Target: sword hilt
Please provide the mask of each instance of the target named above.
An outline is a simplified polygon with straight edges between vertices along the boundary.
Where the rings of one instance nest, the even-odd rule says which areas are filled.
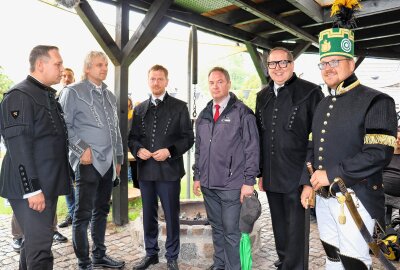
[[[310,208],[314,208],[315,206],[315,192],[313,188],[312,191],[309,198],[308,197],[307,203]],[[308,172],[309,172],[309,173],[311,177],[314,172],[311,162],[307,162],[306,164]]]

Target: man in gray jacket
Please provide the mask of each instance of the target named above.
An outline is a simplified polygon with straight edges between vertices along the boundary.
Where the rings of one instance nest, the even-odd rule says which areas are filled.
[[[195,195],[200,196],[200,187],[203,194],[208,218],[212,228],[214,251],[214,264],[208,269],[213,270],[221,269],[232,270],[241,269],[239,254],[239,247],[241,235],[239,228],[239,220],[242,200],[244,196],[250,196],[254,190],[255,179],[259,172],[259,137],[255,117],[252,111],[238,99],[234,94],[229,92],[231,84],[229,73],[221,67],[214,67],[209,73],[208,79],[210,92],[213,99],[200,114],[196,122],[196,130],[194,176],[193,190]]]
[[[79,167],[80,176],[76,180],[76,202],[73,223],[73,229],[72,234],[74,251],[78,259],[79,269],[92,269],[92,266],[104,266],[110,268],[122,268],[125,263],[114,260],[105,254],[106,250],[104,243],[107,218],[110,208],[109,203],[113,186],[113,181],[120,171],[123,160],[123,151],[115,96],[103,82],[106,78],[108,70],[108,61],[106,55],[101,52],[92,51],[86,57],[84,63],[84,79],[80,82],[67,86],[60,97],[60,102],[63,108],[65,120],[68,129],[69,145],[69,160],[74,171]],[[89,257],[89,246],[87,232],[89,221],[91,221],[91,231],[93,243],[92,254],[92,261]]]

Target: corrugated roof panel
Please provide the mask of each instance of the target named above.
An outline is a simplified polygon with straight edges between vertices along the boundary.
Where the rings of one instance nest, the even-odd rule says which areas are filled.
[[[232,4],[230,2],[223,0],[217,0],[219,1],[211,0],[176,0],[175,3],[176,4],[194,12],[198,13],[202,13],[217,9],[223,8],[224,7],[229,6]]]

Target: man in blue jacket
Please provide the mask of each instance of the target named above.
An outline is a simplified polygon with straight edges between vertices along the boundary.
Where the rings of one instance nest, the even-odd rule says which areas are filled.
[[[244,196],[250,196],[254,190],[255,179],[259,172],[259,137],[255,117],[252,111],[238,99],[234,94],[229,92],[231,85],[229,73],[221,67],[214,67],[209,73],[208,79],[210,92],[213,99],[200,114],[196,124],[196,131],[194,175],[194,181],[193,190],[195,195],[200,196],[200,187],[203,194],[208,218],[212,228],[214,251],[214,262],[210,270],[224,269],[228,270],[241,269],[239,254],[240,237],[239,222],[241,204]]]

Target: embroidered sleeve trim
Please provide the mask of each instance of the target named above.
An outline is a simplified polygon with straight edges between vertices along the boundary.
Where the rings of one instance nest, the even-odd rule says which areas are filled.
[[[366,134],[364,138],[364,144],[379,144],[384,145],[395,148],[396,144],[396,138],[393,136],[382,134]]]

